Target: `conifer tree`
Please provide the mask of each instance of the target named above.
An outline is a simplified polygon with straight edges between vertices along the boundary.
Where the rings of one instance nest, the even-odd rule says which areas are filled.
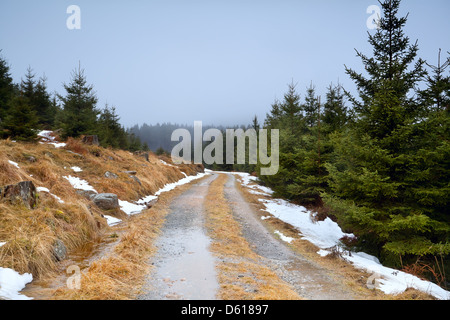
[[[6,133],[3,133],[4,122],[10,108],[10,102],[11,98],[15,95],[13,80],[10,73],[10,69],[5,59],[0,56],[0,138],[6,135]]]
[[[322,119],[323,123],[327,126],[326,131],[333,132],[341,129],[345,126],[349,119],[347,107],[345,106],[344,97],[344,93],[342,89],[341,85],[334,86],[331,83],[326,94],[326,101],[324,105],[324,110]]]
[[[38,123],[38,118],[35,111],[29,102],[28,98],[20,94],[21,95],[16,96],[11,100],[10,105],[11,107],[6,117],[4,126],[7,131],[9,136],[15,140],[28,141],[33,141],[37,137],[36,130]]]
[[[33,97],[31,102],[36,112],[38,117],[38,121],[41,127],[48,129],[50,129],[54,126],[55,122],[55,118],[58,111],[57,105],[53,103],[50,95],[47,90],[47,81],[46,77],[41,77],[36,84]]]
[[[88,85],[84,71],[79,66],[78,70],[72,71],[72,79],[70,84],[64,84],[64,88],[66,91],[66,96],[57,95],[62,102],[62,108],[60,120],[60,125],[63,130],[63,137],[77,137],[84,134],[96,134],[96,123],[99,112],[96,107],[97,99],[92,85]]]
[[[359,244],[389,263],[396,264],[428,255],[450,253],[448,238],[449,226],[438,212],[444,203],[448,203],[448,191],[441,190],[445,200],[439,204],[432,198],[439,186],[430,180],[425,189],[418,190],[425,177],[431,178],[438,174],[443,174],[448,184],[448,165],[442,157],[449,152],[441,149],[442,154],[435,154],[431,161],[426,161],[420,148],[422,139],[428,140],[433,134],[426,133],[424,137],[419,127],[427,125],[427,121],[423,121],[424,105],[415,99],[416,86],[425,73],[422,60],[417,58],[418,44],[410,45],[409,38],[404,35],[403,29],[408,17],[397,18],[400,0],[386,0],[381,3],[384,14],[380,21],[380,27],[374,35],[369,34],[369,42],[373,48],[373,57],[369,58],[358,51],[358,55],[362,60],[368,77],[346,68],[348,74],[356,83],[361,101],[349,95],[355,111],[355,118],[351,128],[348,132],[335,135],[333,143],[336,149],[335,162],[327,164],[332,192],[325,195],[326,203],[333,208],[341,224],[359,237]],[[431,169],[433,162],[440,165]],[[435,203],[427,203],[427,192],[429,201]]]
[[[307,92],[305,98],[305,102],[303,105],[304,114],[305,118],[306,125],[311,128],[317,124],[319,105],[318,99],[315,92],[315,87],[311,82],[310,87],[307,88]]]
[[[120,148],[126,149],[127,145],[127,141],[126,132],[120,124],[120,119],[116,112],[115,106],[110,108],[107,104],[100,114],[98,121],[97,133],[99,137],[100,144],[105,147]]]

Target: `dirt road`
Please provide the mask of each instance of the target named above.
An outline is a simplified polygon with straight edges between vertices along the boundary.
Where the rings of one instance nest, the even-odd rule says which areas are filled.
[[[218,259],[211,253],[210,246],[212,242],[205,227],[205,215],[204,200],[212,183],[219,176],[216,172],[194,184],[185,192],[173,200],[161,234],[156,244],[158,252],[149,262],[155,267],[148,277],[147,282],[139,299],[161,300],[166,299],[203,299],[208,300],[217,299],[219,290],[224,284],[219,282],[217,265]],[[227,174],[228,178],[223,188],[223,192],[227,203],[231,209],[233,218],[238,222],[241,228],[241,233],[252,249],[259,256],[258,261],[271,270],[284,282],[297,293],[300,298],[309,299],[353,299],[351,291],[343,285],[335,281],[322,267],[294,252],[267,230],[257,216],[253,207],[248,203],[236,187],[234,174]]]

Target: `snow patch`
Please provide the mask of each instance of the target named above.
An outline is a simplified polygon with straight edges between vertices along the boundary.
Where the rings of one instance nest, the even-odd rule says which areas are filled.
[[[48,188],[42,187],[38,187],[36,188],[38,192],[46,192],[48,193],[56,199],[57,199],[59,203],[64,203],[64,201],[59,197],[51,193]]]
[[[278,235],[282,241],[284,241],[290,243],[294,240],[295,240],[294,238],[286,236],[282,233],[280,231],[277,230],[273,232]]]
[[[32,299],[18,292],[23,289],[27,283],[31,282],[34,279],[30,273],[26,273],[22,275],[12,269],[0,267],[0,298],[10,300],[30,300]]]
[[[47,130],[43,130],[39,132],[38,132],[37,136],[44,138],[44,140],[49,141],[55,141],[55,137],[52,136],[53,131]]]
[[[64,178],[69,181],[69,182],[75,189],[89,191],[94,191],[95,193],[99,193],[91,186],[90,186],[88,182],[77,177],[75,177],[68,175],[70,176],[63,176],[63,178]]]
[[[20,169],[19,165],[17,165],[19,164],[13,161],[9,160],[8,161],[9,163],[19,169]]]
[[[181,179],[176,182],[167,184],[165,186],[155,193],[156,196],[159,196],[161,193],[170,191],[174,189],[178,186],[180,186],[188,183],[192,181],[203,177],[210,173],[201,173],[194,176],[185,176],[187,177]]]
[[[177,167],[173,165],[168,163],[163,160],[160,159],[159,161],[163,164],[167,166],[173,167]]]
[[[70,168],[75,172],[80,172],[84,171],[80,168],[76,166],[74,166]]]
[[[104,216],[106,219],[109,226],[113,226],[121,222],[122,222],[122,220],[111,216],[105,215]]]
[[[270,188],[256,184],[260,181],[257,177],[253,176],[248,173],[234,172],[231,173],[240,177],[243,185],[252,190],[249,190],[251,193],[259,195],[272,195],[274,192]]]
[[[119,205],[122,211],[126,213],[128,215],[132,215],[137,214],[143,211],[146,207],[146,205],[142,205],[133,203],[126,201],[119,200]]]
[[[44,141],[39,143],[44,144],[45,141],[47,144],[51,144],[54,145],[55,148],[60,148],[66,146],[66,143],[56,142],[55,136],[50,135],[54,132],[49,130],[44,130],[39,132],[38,132],[37,136],[42,137]]]
[[[7,243],[8,242],[0,242],[0,247],[1,247]]]

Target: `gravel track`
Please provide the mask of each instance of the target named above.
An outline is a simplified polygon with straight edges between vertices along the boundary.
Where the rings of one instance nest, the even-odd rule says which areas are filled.
[[[153,264],[155,268],[151,273],[139,299],[156,300],[174,299],[205,300],[215,299],[219,288],[215,266],[217,261],[208,248],[212,241],[207,235],[204,225],[204,217],[203,200],[208,192],[209,185],[217,178],[218,174],[214,173],[196,183],[192,184],[191,188],[173,200],[160,236],[156,244],[158,251],[149,263]],[[302,298],[316,300],[339,300],[354,299],[350,291],[343,285],[333,279],[324,268],[294,252],[276,236],[267,230],[253,208],[245,199],[236,186],[236,177],[232,174],[227,174],[228,178],[224,190],[226,199],[232,210],[234,219],[239,222],[244,236],[252,248],[261,258],[260,262],[275,272],[281,279],[289,284]]]

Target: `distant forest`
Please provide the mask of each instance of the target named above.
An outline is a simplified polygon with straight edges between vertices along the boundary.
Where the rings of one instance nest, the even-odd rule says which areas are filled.
[[[177,129],[186,129],[190,132],[192,137],[194,136],[194,127],[193,125],[165,123],[161,124],[158,123],[154,125],[144,123],[142,126],[136,125],[128,129],[129,132],[139,138],[143,144],[147,144],[150,150],[157,153],[165,152],[170,154],[171,151],[178,141],[171,142],[171,138],[172,132]],[[211,128],[216,128],[223,132],[227,129],[236,129],[241,128],[245,130],[252,126],[239,126],[229,127],[219,126],[203,125],[203,132]]]

